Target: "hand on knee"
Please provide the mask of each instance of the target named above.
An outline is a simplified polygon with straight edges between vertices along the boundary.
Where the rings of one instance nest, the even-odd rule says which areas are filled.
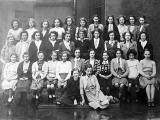
[[[51,85],[47,85],[47,89],[51,88]]]
[[[54,89],[54,84],[52,84],[50,85],[51,89]]]
[[[130,83],[129,82],[128,87],[131,87],[133,85]]]
[[[114,85],[116,88],[120,86],[119,85],[118,83],[114,83],[116,84]]]
[[[120,84],[120,88],[124,87],[124,84]]]

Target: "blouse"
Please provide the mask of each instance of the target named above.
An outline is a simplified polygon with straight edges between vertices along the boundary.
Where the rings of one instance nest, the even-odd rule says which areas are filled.
[[[7,37],[9,35],[13,35],[13,36],[16,42],[17,40],[17,42],[20,41],[20,35],[23,30],[22,28],[19,28],[15,30],[13,29],[9,29]]]
[[[52,61],[48,61],[48,71],[47,78],[56,78],[56,68],[58,61],[56,61],[58,60],[54,61],[50,60]]]

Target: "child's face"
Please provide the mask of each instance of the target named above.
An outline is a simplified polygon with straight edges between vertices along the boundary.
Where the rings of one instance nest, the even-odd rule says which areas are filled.
[[[57,53],[53,52],[51,56],[52,60],[56,60],[57,58]]]
[[[73,74],[74,80],[78,80],[79,74],[78,70],[74,71]]]
[[[69,18],[67,20],[67,25],[71,26],[70,25],[72,24],[72,20],[73,19]]]
[[[98,23],[99,19],[98,17],[94,17],[93,19],[94,23]]]
[[[10,58],[11,62],[16,62],[17,59],[16,55],[12,55]]]
[[[110,40],[114,40],[114,33],[110,33],[109,36]]]
[[[108,23],[111,24],[113,23],[113,17],[109,17],[108,19]]]
[[[121,52],[119,51],[116,52],[116,57],[119,58],[121,57]]]
[[[94,32],[94,36],[96,39],[99,38],[99,33],[100,32],[96,31]]]
[[[27,54],[23,55],[23,58],[25,62],[28,62],[29,60],[29,56],[30,55]]]
[[[40,33],[36,33],[35,36],[35,40],[40,40]]]
[[[119,18],[119,22],[122,26],[123,25],[125,21],[123,17],[121,17]]]
[[[144,18],[139,18],[139,20],[140,24],[144,24]]]
[[[145,51],[144,54],[145,59],[146,58],[150,58],[150,56],[151,56],[149,51]]]
[[[53,33],[51,33],[50,38],[50,40],[54,41],[55,39],[56,41],[56,35]]]
[[[8,41],[9,43],[13,43],[14,41],[14,37],[12,36],[10,37],[9,37]]]
[[[90,76],[92,72],[92,68],[87,68],[86,72],[85,70],[87,76]]]
[[[134,59],[134,54],[132,53],[129,54],[129,59]]]
[[[103,53],[103,60],[108,60],[108,56],[109,57],[107,53]]]
[[[60,27],[60,22],[57,18],[55,21],[55,27]]]
[[[94,51],[90,51],[90,58],[94,58],[95,54],[95,52]]]
[[[13,27],[14,29],[18,28],[18,22],[16,21],[13,22]]]
[[[81,27],[84,27],[86,23],[84,20],[81,20],[80,23]]]
[[[125,35],[125,39],[126,41],[130,41],[131,37],[130,33],[127,32]]]
[[[83,39],[85,37],[83,32],[80,32],[79,34],[79,38]]]
[[[65,36],[65,40],[68,41],[70,41],[71,37],[71,34],[66,34]]]
[[[24,41],[26,41],[28,37],[27,33],[22,33],[21,39]]]
[[[38,59],[39,61],[43,61],[44,57],[44,54],[43,53],[39,53],[38,55]]]
[[[131,17],[129,18],[130,24],[134,24],[135,22],[135,21],[134,17]]]
[[[67,61],[67,54],[66,53],[62,55],[62,60],[63,62]]]
[[[144,34],[141,34],[141,40],[144,41],[146,40],[146,34],[142,33]]]
[[[76,50],[75,53],[75,57],[78,58],[80,57],[80,50]]]
[[[48,28],[48,22],[43,22],[42,26],[44,27],[42,28]]]

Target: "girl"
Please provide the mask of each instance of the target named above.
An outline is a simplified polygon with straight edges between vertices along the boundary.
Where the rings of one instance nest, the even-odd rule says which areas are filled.
[[[20,28],[20,23],[17,19],[13,19],[15,20],[12,20],[11,25],[11,29],[9,29],[8,34],[7,36],[12,35],[13,35],[14,39],[14,42],[15,44],[20,41],[20,34],[23,30],[24,29]]]
[[[72,75],[70,79],[67,81],[67,85],[64,93],[60,99],[58,100],[61,104],[70,106],[71,105],[75,105],[80,103],[81,99],[79,85],[80,80],[79,75],[80,77],[79,72],[80,71],[76,68],[75,67],[72,71]]]
[[[89,102],[89,106],[93,108],[94,109],[104,109],[108,107],[109,105],[110,100],[114,97],[110,96],[105,96],[100,89],[100,87],[96,76],[94,75],[92,75],[92,64],[91,66],[90,64],[86,66],[85,71],[86,75],[85,76],[81,76],[80,81],[80,92],[82,100],[81,104],[84,105],[85,101],[84,96],[84,91]]]
[[[156,66],[155,61],[151,60],[150,59],[151,53],[150,51],[146,49],[144,52],[144,57],[145,57],[144,59],[140,61],[140,70],[139,68],[141,76],[139,80],[140,84],[141,87],[146,89],[146,91],[148,102],[148,107],[152,107],[150,106],[154,107],[155,106],[154,103],[155,88],[156,82],[155,75],[156,77]]]
[[[36,22],[34,18],[29,18],[28,23],[28,29],[25,30],[28,32],[28,41],[30,44],[33,40],[32,36],[34,32],[38,31],[36,28]]]
[[[116,56],[116,52],[117,48],[120,48],[120,45],[118,41],[116,40],[115,39],[115,35],[113,31],[111,31],[107,34],[109,34],[109,41],[105,41],[104,46],[105,51],[107,51],[109,56],[111,60],[116,57],[115,54]]]
[[[85,61],[85,66],[89,64],[93,65],[92,66],[92,74],[96,75],[97,76],[99,74],[100,70],[100,61],[96,59],[95,58],[95,52],[92,48],[89,52],[89,56],[90,58],[89,59]]]
[[[87,26],[87,19],[85,17],[81,17],[79,21],[79,25],[80,26],[76,27],[75,39],[78,40],[79,40],[79,36],[80,38],[79,33],[81,31],[85,31],[84,34],[85,32],[84,37],[85,38],[87,38],[87,31],[88,33]]]
[[[23,31],[22,33],[21,31],[20,39],[21,37],[20,43],[19,41],[16,45],[16,53],[18,56],[19,61],[22,62],[23,60],[23,54],[26,52],[28,52],[29,44],[31,44],[27,41],[28,37],[28,32],[27,31]]]
[[[89,58],[88,55],[89,57],[88,52],[89,47],[90,49],[90,44],[89,40],[85,38],[85,33],[86,35],[85,31],[79,31],[79,36],[78,34],[79,38],[76,42],[75,40],[75,48],[79,48],[81,52],[81,58],[85,59],[85,60]]]
[[[109,39],[109,34],[112,30],[115,34],[115,40],[120,41],[120,37],[119,32],[114,20],[114,16],[108,16],[106,22],[106,26],[104,27],[103,36],[104,41],[108,41]]]
[[[60,51],[58,50],[59,46],[59,42],[58,44],[57,39],[58,33],[54,31],[52,32],[50,32],[48,36],[49,36],[49,38],[48,43],[46,40],[46,47],[47,45],[46,52],[46,58],[47,60],[51,60],[51,56],[49,55],[51,55],[53,50],[56,51]]]
[[[8,96],[9,94],[8,102],[11,103],[13,99],[13,92],[15,91],[18,78],[17,72],[18,64],[17,59],[17,55],[14,53],[12,53],[10,57],[10,62],[5,65],[3,73],[3,77],[2,88],[4,90],[8,90]]]
[[[128,31],[128,28],[126,24],[125,26],[126,20],[124,16],[120,16],[118,19],[118,26],[117,26],[119,31],[120,37],[120,42],[123,42],[124,41],[123,36],[124,33]]]
[[[10,58],[11,54],[16,52],[16,47],[14,43],[15,39],[14,41],[14,36],[12,35],[8,35],[7,38],[7,40],[1,51],[1,61],[4,65],[9,62],[10,62]]]
[[[137,51],[137,43],[136,42],[132,40],[132,36],[134,36],[129,32],[125,32],[123,35],[124,39],[124,43],[121,44],[120,47],[123,52],[123,56],[126,60],[127,58],[127,54],[128,50],[133,49]],[[136,56],[135,55],[135,57],[136,57]]]
[[[68,51],[69,54],[72,58],[74,55],[75,45],[73,41],[71,41],[71,33],[65,33],[64,39],[63,42],[62,41],[59,45],[59,52],[62,53],[64,51]]]
[[[63,35],[65,32],[64,27],[63,29],[63,24],[60,18],[56,18],[54,21],[54,22],[52,26],[53,28],[50,29],[50,32],[55,31],[59,34],[58,35],[57,39],[58,43],[62,42],[63,36]]]
[[[73,18],[71,16],[67,16],[69,17],[66,17],[65,22],[64,21],[65,25],[64,28],[66,32],[72,33],[71,34],[71,41],[75,41],[75,37],[76,27],[75,27]]]
[[[92,32],[98,29],[100,29],[102,32],[104,28],[102,24],[99,23],[99,17],[96,15],[94,15],[93,18],[93,24],[90,24],[88,28],[88,37],[90,41],[92,38]]]
[[[58,84],[57,82],[58,89],[56,90],[57,94],[57,98],[60,98],[62,95],[64,91],[65,86],[66,88],[67,82],[70,78],[71,77],[72,65],[70,61],[68,61],[68,53],[69,52],[65,51],[63,52],[62,53],[62,61],[60,61],[57,63],[56,70],[56,77],[58,80]]]
[[[56,72],[56,67],[58,62],[57,59],[57,52],[56,51],[52,51],[51,56],[52,60],[48,61],[48,69],[47,80],[47,84],[48,98],[48,102],[52,102],[52,101],[55,97],[55,91],[57,83]]]
[[[37,57],[38,55],[38,59],[37,61],[33,63],[32,68],[32,83],[30,88],[33,94],[33,97],[37,100],[39,100],[39,98],[43,89],[44,80],[45,80],[48,70],[48,67],[47,62],[44,61],[44,53],[40,51],[39,53],[38,51]]]
[[[148,34],[147,34],[144,32],[143,32],[139,34],[140,36],[140,38],[137,44],[138,54],[138,60],[140,60],[144,59],[144,55],[143,54],[145,49],[149,49],[151,53],[151,54],[150,58],[153,59],[153,47],[151,43],[149,43],[148,38]]]
[[[41,27],[42,39],[44,42],[47,42],[49,37],[49,30],[50,26],[49,21],[45,20],[44,19],[41,23]]]
[[[129,16],[129,20],[128,31],[132,33],[133,35],[132,41],[133,39],[133,41],[137,41],[137,32],[138,26],[136,24],[136,17],[134,16]]]
[[[37,55],[38,52],[41,51],[42,51],[45,56],[46,56],[46,48],[47,48],[45,43],[46,42],[42,41],[42,35],[40,31],[36,31],[35,33],[34,31],[33,38],[34,41],[32,41],[29,47],[29,51],[28,49],[29,52],[30,60],[32,63],[37,61],[38,60]]]
[[[121,99],[122,100],[126,99],[125,98],[125,87],[128,86],[128,82],[126,78],[128,74],[129,70],[128,72],[128,67],[127,63],[122,57],[122,51],[121,49],[117,49],[116,54],[116,58],[112,59],[111,64],[111,73],[113,74],[114,78],[112,80],[112,84],[115,88],[115,96]]]
[[[128,101],[129,100],[128,102],[134,101],[136,102],[138,101],[137,97],[139,90],[139,79],[138,81],[139,77],[139,61],[136,59],[135,59],[137,52],[133,49],[132,49],[128,51],[127,56],[129,59],[128,61],[127,59],[128,69],[129,67],[128,82],[128,99],[129,97]]]
[[[110,61],[108,59],[109,57],[107,51],[104,51],[103,54],[103,60],[101,62],[101,69],[99,75],[99,79],[100,77],[99,82],[101,91],[106,95],[109,95],[110,93],[111,88],[112,84],[111,78],[112,76],[110,69]]]
[[[19,65],[17,71],[18,77],[18,81],[16,87],[16,95],[15,93],[16,99],[21,103],[24,99],[25,101],[24,97],[25,99],[29,94],[30,87],[32,79],[32,65],[30,61],[29,60],[29,54],[26,52],[24,52],[23,55],[23,60]]]
[[[92,35],[93,33],[93,38],[90,42],[90,49],[93,49],[95,52],[95,58],[99,60],[101,60],[104,49],[104,42],[102,38],[101,40],[101,33],[103,33],[99,30],[97,30],[93,31]]]

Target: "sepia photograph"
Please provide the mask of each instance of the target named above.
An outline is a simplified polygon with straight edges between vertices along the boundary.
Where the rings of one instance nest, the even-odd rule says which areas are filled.
[[[0,120],[160,120],[160,1],[156,0],[0,0]]]

